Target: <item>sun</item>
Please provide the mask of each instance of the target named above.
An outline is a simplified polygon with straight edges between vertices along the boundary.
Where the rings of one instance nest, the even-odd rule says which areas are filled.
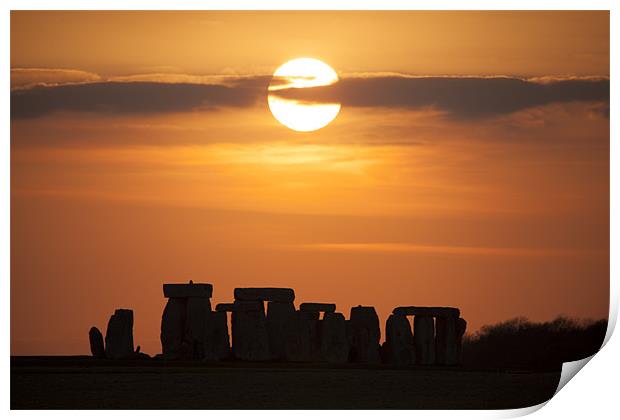
[[[287,62],[279,67],[274,73],[269,89],[268,104],[273,116],[283,125],[296,131],[307,132],[314,131],[324,127],[336,118],[341,108],[341,103],[320,103],[294,100],[278,95],[278,91],[285,89],[300,89],[332,85],[338,82],[338,75],[330,66],[319,60],[312,58],[298,58]]]

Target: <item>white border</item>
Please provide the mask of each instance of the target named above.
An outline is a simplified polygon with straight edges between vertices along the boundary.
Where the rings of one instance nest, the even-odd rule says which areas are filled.
[[[7,0],[8,10],[59,10],[70,9],[93,10],[254,10],[574,10],[612,10],[613,0],[564,0],[560,2],[553,0],[499,0],[437,0],[433,1],[389,0],[297,0],[293,1],[281,0],[235,0],[221,1],[206,0],[202,1],[192,0],[180,0],[176,1],[162,0],[151,0],[147,2],[138,0],[93,0],[89,1],[77,0],[60,0],[52,2],[43,0]]]
[[[453,0],[421,1],[387,0],[382,1],[360,0],[353,1],[339,0],[254,1],[250,0],[210,1],[179,0],[174,2],[158,0],[146,1],[127,0],[89,1],[65,0],[59,1],[31,0],[21,1],[9,0],[2,3],[3,13],[0,22],[2,61],[0,72],[5,88],[5,94],[1,102],[4,140],[0,149],[0,188],[2,204],[0,208],[0,255],[1,291],[3,302],[1,313],[4,331],[0,338],[4,356],[2,366],[4,375],[0,397],[5,409],[9,409],[10,299],[10,192],[10,120],[9,115],[10,57],[8,53],[10,46],[10,10],[80,9],[85,10],[159,10],[203,9],[222,10],[239,10],[243,9],[262,10],[352,10],[356,9],[379,10],[569,10],[611,10],[611,121],[611,214],[616,216],[611,219],[611,294],[610,322],[604,351],[594,357],[579,379],[570,383],[548,403],[549,407],[535,413],[538,418],[582,419],[585,415],[597,418],[614,418],[617,413],[615,382],[619,364],[617,358],[620,346],[617,338],[609,339],[617,318],[618,290],[619,231],[617,219],[620,209],[618,196],[620,168],[617,117],[614,113],[619,94],[615,78],[618,74],[619,7],[617,2],[606,0],[579,1],[575,0],[479,0],[475,1]],[[517,410],[494,411],[392,411],[387,415],[405,418],[412,416],[439,418],[465,417],[472,418],[493,418],[525,415],[545,405]],[[12,416],[26,417],[42,415],[53,418],[80,418],[85,415],[101,418],[110,416],[107,412],[56,411],[52,412],[11,412]],[[276,411],[272,412],[251,413],[252,416],[268,416],[273,419],[305,418],[314,420],[317,413]],[[182,413],[183,416],[248,416],[243,412],[206,413],[195,411]],[[364,411],[350,414],[362,418],[373,418],[380,414],[373,411]],[[160,411],[143,413],[151,418],[169,417],[169,412]],[[319,415],[335,418],[350,415],[344,412],[324,412]],[[133,418],[137,412],[114,413]]]

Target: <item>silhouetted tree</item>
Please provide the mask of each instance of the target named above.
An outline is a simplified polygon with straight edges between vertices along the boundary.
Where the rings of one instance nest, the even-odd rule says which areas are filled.
[[[493,325],[483,326],[478,333],[465,336],[463,342],[463,365],[475,367],[539,369],[560,369],[563,362],[581,359],[596,353],[601,347],[607,328],[607,320],[590,321],[581,321],[564,317],[559,317],[552,321],[541,323],[531,322],[525,318],[516,318]]]

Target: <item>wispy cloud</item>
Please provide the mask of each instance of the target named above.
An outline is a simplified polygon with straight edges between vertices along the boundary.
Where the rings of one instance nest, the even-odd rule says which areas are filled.
[[[411,243],[369,243],[319,243],[296,245],[288,247],[294,249],[333,252],[385,253],[441,255],[486,256],[542,257],[571,257],[604,255],[606,251],[600,250],[567,249],[557,248],[529,248],[507,247],[465,246],[441,245],[430,245]]]
[[[215,74],[201,75],[170,72],[149,72],[126,75],[105,76],[95,73],[78,69],[44,68],[11,68],[11,90],[19,90],[40,87],[57,87],[69,85],[104,82],[147,82],[169,84],[187,84],[210,85],[238,86],[241,81],[252,80],[261,80],[265,83],[269,83],[270,76]]]
[[[52,87],[72,84],[97,82],[104,79],[98,74],[82,70],[68,69],[32,68],[11,68],[11,90],[24,89],[30,89],[36,87]]]

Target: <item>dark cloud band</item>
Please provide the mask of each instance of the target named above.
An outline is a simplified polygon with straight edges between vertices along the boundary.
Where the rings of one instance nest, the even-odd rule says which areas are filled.
[[[433,77],[410,78],[406,77],[345,78],[335,86],[303,89],[291,89],[281,90],[276,93],[285,98],[307,101],[340,102],[345,106],[366,107],[383,107],[416,108],[433,107],[447,112],[458,118],[480,118],[510,113],[531,107],[558,102],[585,101],[609,101],[609,80],[567,80],[544,83],[533,82],[515,78]]]
[[[422,77],[418,78],[390,76],[386,77],[371,77],[345,78],[333,86],[301,89],[283,89],[271,93],[286,98],[311,102],[341,102],[344,106],[359,107],[377,107],[413,109],[431,107],[448,112],[452,117],[470,119],[490,117],[510,113],[531,107],[559,102],[588,101],[609,102],[609,80],[564,80],[542,83],[513,78],[455,77]],[[215,109],[223,107],[248,107],[265,98],[270,77],[254,77],[250,78],[240,78],[227,85],[209,84],[134,82],[100,82],[16,90],[11,92],[11,119],[33,118],[59,111],[86,112],[113,114],[146,114]]]
[[[253,105],[261,93],[266,91],[269,78],[250,78],[237,80],[233,85],[143,82],[107,82],[78,84],[50,87],[37,87],[26,90],[16,90],[11,92],[11,118],[18,119],[39,117],[56,111],[87,112],[110,114],[144,114],[182,112],[203,109],[214,109],[222,107],[245,107]]]

